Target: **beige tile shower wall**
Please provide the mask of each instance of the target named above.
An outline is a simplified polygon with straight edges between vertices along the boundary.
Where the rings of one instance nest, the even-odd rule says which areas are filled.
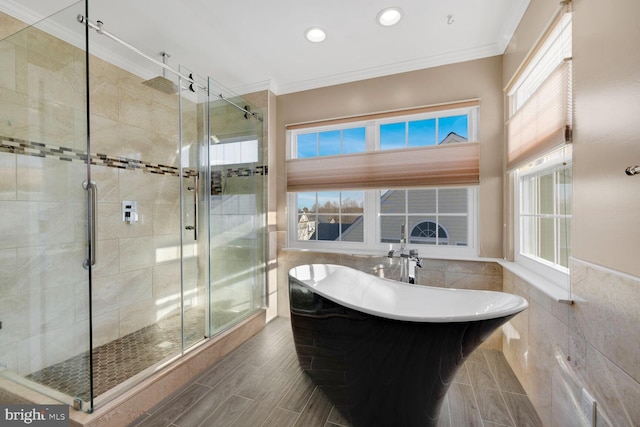
[[[177,95],[168,95],[142,84],[143,79],[117,67],[101,59],[91,56],[89,65],[91,112],[91,136],[92,152],[101,153],[158,164],[177,167],[178,163],[179,113],[179,101]],[[186,124],[185,129],[194,133],[196,129],[195,124],[191,126]],[[196,140],[187,136],[185,140]]]
[[[342,265],[381,277],[399,280],[400,270],[397,259],[390,259],[384,255],[380,257],[310,252],[281,251],[278,261],[278,316],[289,317],[288,276],[288,271],[295,266],[310,263],[325,263]],[[502,267],[493,262],[442,260],[424,259],[422,268],[416,269],[418,285],[465,289],[502,291]],[[483,343],[483,348],[502,349],[502,331],[498,330]]]
[[[78,161],[69,162],[50,157],[43,158],[0,152],[0,310],[3,327],[0,336],[0,362],[20,374],[27,374],[87,350],[89,288],[87,271],[81,267],[86,251],[86,193],[80,185],[86,177],[86,164]],[[98,260],[93,270],[94,345],[99,345],[177,313],[180,301],[180,247],[179,198],[180,180],[176,177],[94,165],[91,177],[98,185]],[[86,150],[86,110],[84,52],[37,29],[30,27],[0,42],[0,136],[19,138],[54,146]],[[91,130],[91,152],[178,167],[178,97],[158,92],[141,84],[142,79],[92,56],[90,60]],[[196,283],[195,250],[186,245],[185,290],[190,294],[185,306],[202,306],[201,292],[189,288]],[[188,144],[197,141],[197,121],[195,109],[184,99],[184,139]],[[122,222],[122,200],[138,201],[139,222],[130,225]],[[0,13],[1,31],[11,33],[25,24]],[[193,236],[185,234],[185,242]]]
[[[555,302],[523,280],[508,271],[504,271],[504,291],[524,296],[529,301],[530,307],[507,324],[504,329],[503,349],[505,356],[527,392],[545,426],[587,425],[580,406],[583,387],[596,399],[598,408],[598,426],[635,426],[640,418],[640,409],[637,404],[640,399],[640,332],[636,323],[640,316],[640,310],[633,298],[640,293],[640,279],[622,274],[574,259],[571,264],[572,274],[571,284],[575,302],[572,306]]]
[[[179,313],[180,301],[180,231],[179,202],[180,180],[174,176],[152,174],[133,170],[119,170],[114,168],[96,167],[102,174],[95,177],[100,197],[98,207],[98,259],[92,291],[92,298],[96,323],[94,330],[94,345],[100,345],[144,327],[168,316]],[[138,221],[130,225],[122,220],[122,200],[135,200],[138,205]],[[185,266],[185,283],[195,283],[194,269]]]
[[[0,123],[0,135],[56,145],[77,148],[86,141],[86,109],[84,57],[79,50],[33,27],[29,27],[0,41]],[[24,24],[0,12],[0,20],[10,28],[18,28]]]
[[[100,345],[154,323],[169,316],[178,314],[180,309],[180,181],[179,177],[148,173],[137,170],[117,170],[115,175],[105,167],[96,168],[104,175],[111,175],[102,179],[98,175],[95,180],[100,194],[107,192],[110,196],[101,196],[98,211],[98,270],[92,296],[95,309],[94,345]],[[179,167],[179,101],[177,95],[167,95],[142,84],[142,79],[103,60],[92,56],[89,63],[91,114],[91,151],[173,167]],[[193,295],[185,300],[185,308],[204,304],[196,288],[195,250],[189,251],[190,234],[185,233],[185,262],[184,275],[185,291]],[[197,111],[189,100],[183,99],[183,137],[186,146],[197,142]],[[137,201],[139,221],[129,225],[122,220],[122,200]]]
[[[0,12],[0,41],[10,36],[27,27],[27,24],[10,16]]]

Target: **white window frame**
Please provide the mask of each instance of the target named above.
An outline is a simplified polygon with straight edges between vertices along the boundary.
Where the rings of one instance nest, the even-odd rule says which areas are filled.
[[[292,159],[297,158],[297,135],[319,132],[323,132],[340,130],[364,127],[365,129],[365,151],[372,151],[376,149],[375,141],[376,125],[375,121],[368,120],[366,121],[351,122],[347,124],[340,124],[323,126],[311,128],[306,128],[297,130],[287,131],[286,136],[286,159]],[[338,157],[342,155],[333,155],[333,157]],[[316,156],[319,157],[331,157],[329,156]]]
[[[391,117],[380,119],[373,123],[375,135],[375,139],[374,144],[375,150],[380,150],[380,126],[390,124],[402,122],[410,122],[433,119],[464,115],[468,115],[467,132],[468,133],[467,142],[479,141],[479,107],[463,107],[433,112],[401,116]],[[436,121],[436,136],[438,136],[438,126]],[[405,128],[405,136],[407,137],[408,133]]]
[[[521,222],[522,183],[524,178],[552,169],[556,170],[567,165],[571,168],[572,160],[572,149],[570,144],[566,144],[517,169],[512,172],[514,188],[513,222],[514,228],[514,261],[526,269],[535,273],[563,289],[569,290],[570,285],[569,281],[570,273],[569,269],[540,258],[522,253],[522,246],[524,239]],[[572,18],[571,13],[563,13],[555,26],[551,28],[544,41],[511,89],[507,94],[509,117],[513,116],[522,105],[528,100],[531,95],[550,75],[556,67],[572,56]]]
[[[352,189],[364,192],[364,216],[363,220],[364,234],[364,242],[324,241],[301,241],[297,239],[297,234],[298,218],[296,193],[287,192],[287,245],[289,249],[357,254],[376,255],[387,254],[390,249],[397,249],[400,243],[380,243],[381,234],[379,217],[380,207],[380,190]],[[286,151],[287,159],[297,158],[297,135],[361,127],[365,127],[365,151],[380,151],[380,125],[392,123],[416,121],[462,115],[468,115],[468,132],[467,141],[472,142],[477,141],[479,136],[479,106],[446,109],[424,113],[410,114],[321,126],[290,130],[286,131]],[[463,187],[469,189],[467,202],[468,210],[467,217],[468,241],[466,246],[450,245],[442,245],[406,244],[407,249],[417,249],[420,256],[436,258],[478,258],[477,239],[478,185]],[[442,186],[437,188],[462,188]]]
[[[480,132],[479,127],[479,106],[455,108],[425,113],[411,114],[399,116],[394,116],[372,120],[356,121],[347,123],[328,125],[291,130],[286,132],[286,159],[297,159],[297,135],[310,133],[332,131],[363,127],[365,128],[365,151],[375,151],[380,150],[380,125],[402,122],[408,122],[464,115],[468,115],[468,142],[478,141]],[[317,156],[320,157],[330,157],[328,156]]]
[[[543,259],[526,254],[522,252],[522,246],[525,240],[522,228],[522,217],[521,212],[522,202],[523,182],[526,178],[546,172],[555,171],[572,165],[571,146],[567,145],[527,165],[516,170],[514,174],[514,248],[515,251],[514,258],[516,263],[564,289],[569,289],[569,279],[570,271],[568,267],[566,268]],[[559,248],[555,247],[556,252]]]
[[[381,234],[379,217],[380,207],[380,190],[364,190],[364,214],[363,218],[364,236],[364,242],[325,241],[305,241],[297,240],[297,219],[298,215],[296,193],[287,193],[288,208],[288,248],[313,251],[371,255],[386,255],[389,250],[398,248],[400,243],[380,243]],[[417,249],[420,257],[441,258],[477,258],[478,254],[477,246],[478,186],[468,186],[467,199],[468,213],[467,218],[468,241],[466,246],[459,246],[454,244],[446,245],[428,245],[407,243],[407,249]],[[441,188],[463,188],[461,187],[437,187]],[[435,187],[424,187],[432,190]],[[407,230],[407,235],[412,230]],[[400,238],[398,230],[398,239]]]
[[[477,243],[478,223],[477,219],[478,215],[478,186],[452,187],[442,186],[437,189],[458,188],[467,188],[467,205],[468,209],[467,214],[467,225],[468,241],[466,246],[461,246],[453,244],[447,245],[437,245],[413,244],[409,243],[409,235],[411,230],[407,228],[407,242],[406,247],[409,249],[416,249],[421,257],[438,258],[476,258],[478,255]],[[381,223],[378,219],[380,210],[380,190],[375,190],[374,202],[376,207],[375,230],[375,246],[377,251],[387,251],[398,248],[399,243],[381,243],[381,231],[380,227]],[[424,187],[424,189],[432,189],[436,187]],[[405,207],[404,215],[407,215],[407,207]],[[417,190],[422,188],[412,188],[408,190]]]

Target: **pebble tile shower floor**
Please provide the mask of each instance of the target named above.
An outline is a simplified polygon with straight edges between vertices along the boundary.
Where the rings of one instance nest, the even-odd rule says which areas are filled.
[[[349,423],[339,414],[325,396],[299,368],[295,352],[289,318],[276,318],[260,332],[207,370],[203,375],[156,406],[132,423],[130,427],[189,427],[193,426],[276,427],[349,427]],[[477,350],[463,365],[448,392],[442,411],[439,427],[468,427],[473,426],[496,427],[504,426],[521,427],[538,427],[542,425],[532,405],[501,352],[494,350]]]
[[[174,315],[113,341],[93,349],[94,377],[94,397],[98,396],[169,356],[179,354],[181,345],[181,334],[180,315]],[[28,375],[26,378],[71,396],[80,398],[85,401],[89,400],[89,352],[81,354]],[[205,314],[204,310],[192,309],[185,314],[185,337],[190,337],[189,342],[195,342],[204,336]],[[239,315],[237,313],[224,313],[217,313],[214,327],[223,325]]]

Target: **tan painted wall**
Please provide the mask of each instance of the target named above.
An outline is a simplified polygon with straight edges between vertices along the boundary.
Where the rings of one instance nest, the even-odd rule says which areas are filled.
[[[480,256],[502,257],[502,166],[501,159],[503,136],[502,60],[500,56],[484,59],[394,75],[279,96],[277,100],[277,175],[278,229],[282,231],[286,230],[286,219],[284,213],[286,205],[285,128],[287,124],[397,109],[476,98],[481,99],[480,124],[481,157],[480,162],[480,203],[479,226]]]
[[[523,385],[545,425],[587,425],[579,408],[582,388],[586,388],[598,402],[599,425],[633,426],[640,420],[640,331],[636,325],[640,315],[640,251],[637,246],[640,236],[640,177],[628,177],[623,172],[627,166],[640,164],[640,58],[638,54],[640,3],[635,0],[614,0],[606,2],[574,0],[573,35],[575,120],[574,135],[574,202],[572,238],[574,260],[571,264],[571,289],[576,301],[570,306],[556,303],[524,280],[505,272],[503,290],[524,296],[530,303],[529,309],[514,319],[505,330],[504,354]],[[555,0],[533,0],[504,56],[503,81],[507,82],[557,8]]]
[[[639,251],[636,242],[640,241],[640,177],[626,177],[623,170],[628,166],[640,164],[639,122],[640,108],[640,58],[637,54],[640,34],[637,18],[640,14],[640,3],[633,0],[617,0],[609,2],[588,2],[584,0],[574,0],[574,16],[573,37],[575,118],[574,135],[574,199],[573,256],[600,265],[634,275],[640,275]],[[553,0],[533,0],[506,52],[503,61],[503,83],[508,81],[558,7],[558,2]]]
[[[575,5],[574,49],[575,65],[575,112],[576,116],[574,158],[574,216],[573,239],[575,257],[640,277],[640,251],[637,246],[640,241],[640,177],[629,177],[624,174],[625,167],[640,164],[640,60],[639,50],[640,36],[640,3],[636,0],[617,0],[605,2],[590,2],[579,0]]]

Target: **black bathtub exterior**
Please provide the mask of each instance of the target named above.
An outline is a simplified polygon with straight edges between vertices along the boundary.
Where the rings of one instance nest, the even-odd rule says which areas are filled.
[[[436,426],[444,398],[456,372],[473,351],[497,328],[515,315],[485,320],[442,323],[415,322],[389,319],[368,314],[343,306],[316,294],[290,277],[289,281],[291,320],[295,346],[300,366],[322,390],[341,413],[355,427],[392,426]]]

